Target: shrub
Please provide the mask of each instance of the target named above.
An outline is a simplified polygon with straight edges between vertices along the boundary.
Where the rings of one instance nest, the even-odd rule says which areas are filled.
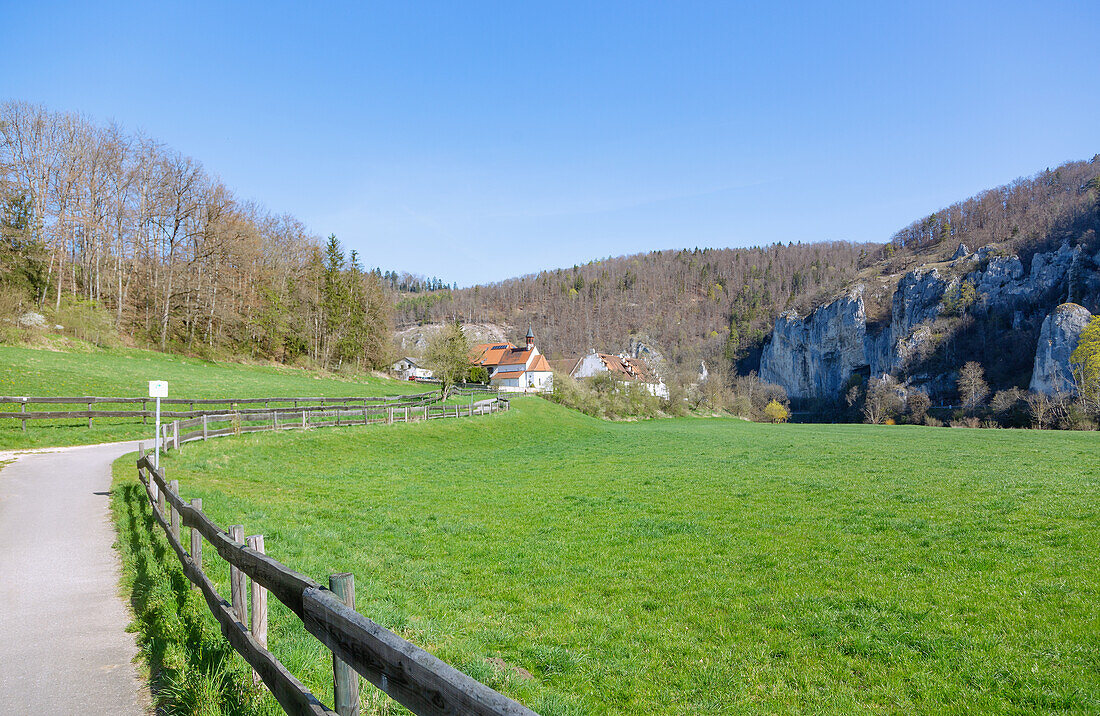
[[[768,420],[773,423],[782,423],[787,421],[789,417],[789,410],[781,403],[774,399],[765,406],[763,413]]]
[[[925,420],[928,410],[931,406],[931,398],[925,393],[918,390],[913,390],[908,393],[906,401],[906,407],[910,422],[914,424],[921,424]]]
[[[56,323],[62,325],[66,334],[101,347],[112,347],[118,344],[118,334],[113,317],[95,301],[69,297],[65,297],[54,316]]]

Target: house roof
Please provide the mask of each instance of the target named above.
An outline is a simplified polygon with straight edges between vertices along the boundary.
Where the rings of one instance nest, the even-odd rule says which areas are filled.
[[[551,367],[544,355],[539,354],[533,360],[528,370],[535,372],[551,372]]]
[[[621,380],[636,380],[648,383],[658,383],[658,379],[653,373],[649,366],[639,359],[633,358],[623,358],[619,356],[607,354],[597,354],[613,376]]]
[[[582,358],[578,356],[549,361],[552,370],[561,373],[571,375]]]
[[[522,350],[508,342],[500,342],[498,343],[492,343],[480,344],[473,347],[470,354],[470,358],[471,362],[484,366],[494,366],[499,365],[504,357],[511,352],[517,350]]]

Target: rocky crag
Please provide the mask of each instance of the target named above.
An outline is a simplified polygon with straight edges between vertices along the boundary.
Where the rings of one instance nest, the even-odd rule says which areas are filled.
[[[984,362],[997,361],[998,341],[1030,340],[1034,363],[1030,388],[1047,392],[1068,389],[1068,359],[1082,330],[1100,298],[1100,254],[1090,255],[1065,243],[1056,250],[1032,255],[1027,270],[1019,255],[999,255],[994,244],[971,253],[962,244],[949,261],[916,269],[901,277],[893,294],[888,320],[875,325],[868,322],[861,283],[804,317],[790,312],[780,316],[761,356],[760,379],[783,386],[793,399],[836,398],[855,373],[871,376],[890,374],[926,392],[944,394],[952,392],[956,369],[964,361],[985,358]],[[986,342],[984,356],[945,354],[946,337],[978,320],[996,340]],[[1037,342],[1035,328],[1042,323]],[[1069,304],[1072,299],[1086,305]]]

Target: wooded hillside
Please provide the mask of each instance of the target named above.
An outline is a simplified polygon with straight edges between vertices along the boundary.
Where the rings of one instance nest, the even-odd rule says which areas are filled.
[[[463,321],[504,323],[523,329],[529,324],[537,327],[539,345],[551,355],[583,352],[589,349],[625,350],[631,334],[643,334],[677,363],[717,354],[744,361],[758,350],[778,312],[788,308],[804,308],[853,279],[867,256],[879,249],[880,245],[831,242],[746,249],[705,249],[662,251],[608,259],[446,293],[434,294],[398,305],[398,323],[434,322],[455,315]]]
[[[196,160],[139,133],[128,132],[116,125],[98,125],[83,116],[19,102],[0,104],[0,221],[4,237],[0,251],[0,301],[11,315],[27,309],[60,311],[70,305],[105,307],[120,329],[141,343],[203,355],[232,354],[293,362],[302,358],[329,367],[351,363],[365,368],[384,364],[389,350],[391,303],[376,272],[365,272],[354,252],[347,258],[333,237],[324,248],[295,216],[274,213],[238,197]]]
[[[760,248],[662,251],[608,259],[462,290],[429,293],[398,303],[396,317],[400,325],[439,321],[454,316],[466,321],[504,323],[521,332],[529,324],[539,327],[539,344],[552,355],[580,353],[590,349],[627,350],[631,334],[640,334],[654,342],[676,364],[701,359],[732,359],[742,374],[757,368],[759,352],[780,312],[791,309],[805,313],[857,281],[868,281],[887,290],[867,294],[869,313],[888,312],[891,290],[899,275],[918,266],[945,260],[963,243],[972,251],[994,242],[1002,252],[1017,252],[1026,262],[1035,251],[1056,249],[1063,242],[1093,246],[1100,221],[1096,198],[1100,193],[1100,157],[1087,161],[1071,162],[975,195],[912,223],[881,244],[836,242],[772,246]]]

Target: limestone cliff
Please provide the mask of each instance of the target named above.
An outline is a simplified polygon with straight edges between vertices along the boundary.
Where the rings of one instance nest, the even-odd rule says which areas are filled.
[[[1064,244],[1055,251],[1034,254],[1028,271],[1018,255],[998,255],[993,245],[969,254],[962,245],[948,264],[914,270],[901,277],[892,296],[889,320],[881,326],[868,326],[860,285],[804,317],[789,312],[779,317],[761,356],[760,379],[783,386],[792,398],[835,398],[854,372],[863,370],[872,375],[901,374],[937,348],[932,326],[942,328],[956,318],[943,316],[945,292],[955,291],[965,283],[974,289],[975,306],[965,308],[974,320],[1009,321],[1015,330],[1025,312],[1033,315],[1053,297],[1100,296],[1100,256],[1089,256]],[[1044,321],[1036,354],[1032,388],[1038,390],[1064,389],[1068,359],[1088,311],[1079,305],[1072,309],[1062,305]],[[929,387],[952,385],[951,372],[941,375],[909,376]],[[1037,326],[1040,312],[1031,325]]]
[[[783,314],[777,321],[771,340],[766,344],[761,359],[760,377],[763,381],[782,385],[791,398],[807,398],[837,394],[854,370],[866,364],[865,351],[866,319],[861,286],[857,286],[840,299],[819,308],[806,318],[790,313]]]
[[[1073,391],[1074,387],[1069,360],[1070,356],[1077,346],[1080,335],[1092,317],[1091,313],[1082,306],[1072,303],[1063,303],[1044,319],[1040,334],[1030,386],[1032,391],[1050,394]]]

